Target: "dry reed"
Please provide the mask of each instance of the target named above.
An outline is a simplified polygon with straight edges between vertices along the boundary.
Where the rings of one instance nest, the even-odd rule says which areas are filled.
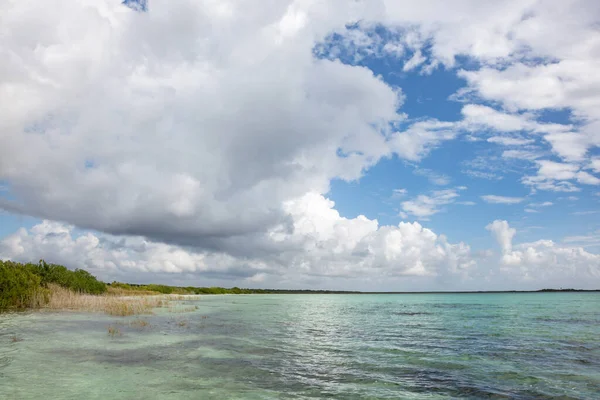
[[[48,302],[52,291],[40,287],[36,289],[30,297],[29,300],[28,308],[32,308],[34,309],[39,308],[45,306]]]
[[[144,320],[145,319],[136,318],[136,319],[130,322],[129,325],[133,327],[143,328],[149,325],[148,321]]]
[[[192,312],[197,310],[200,308],[197,306],[193,306],[183,307],[176,305],[174,306],[169,306],[169,312],[172,313],[183,313]]]
[[[112,295],[93,295],[77,293],[59,286],[51,284],[49,287],[49,301],[43,308],[54,310],[69,310],[78,311],[101,312],[117,316],[127,316],[141,314],[152,314],[152,309],[164,306],[168,301],[161,296],[141,296],[119,297]]]
[[[120,330],[119,329],[112,326],[109,326],[108,329],[108,334],[112,337],[117,336],[121,336],[122,334]]]

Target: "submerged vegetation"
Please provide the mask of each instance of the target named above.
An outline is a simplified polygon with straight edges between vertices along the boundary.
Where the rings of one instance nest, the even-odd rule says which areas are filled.
[[[108,327],[107,332],[108,330],[108,335],[112,337],[119,336],[123,335],[122,334],[120,330],[118,328],[114,327],[112,325]]]

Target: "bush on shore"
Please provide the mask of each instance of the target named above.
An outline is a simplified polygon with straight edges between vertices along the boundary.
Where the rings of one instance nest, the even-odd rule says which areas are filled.
[[[0,260],[0,309],[13,308],[27,308],[39,306],[48,301],[48,293],[41,285],[41,278],[22,266],[21,264],[8,261],[4,261]]]
[[[55,284],[77,293],[94,294],[101,294],[107,291],[106,285],[84,270],[78,269],[72,271],[61,265],[49,264],[42,260],[37,264],[30,263],[24,264],[11,261],[0,261],[0,309],[37,308],[49,303],[50,297],[49,285]]]
[[[94,294],[100,294],[105,293],[107,289],[105,283],[97,280],[93,275],[86,271],[81,269],[70,270],[61,265],[53,264],[47,264],[44,260],[40,260],[39,264],[25,264],[24,267],[41,278],[41,284],[46,287],[49,283],[54,283],[79,293]]]

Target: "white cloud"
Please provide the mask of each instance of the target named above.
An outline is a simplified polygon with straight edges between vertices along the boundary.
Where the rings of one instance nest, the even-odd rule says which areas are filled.
[[[471,101],[487,100],[493,103],[500,111],[476,104],[469,104],[462,110],[467,122],[503,132],[519,131],[541,134],[553,152],[564,161],[586,163],[590,156],[590,149],[600,145],[600,137],[597,133],[600,116],[600,98],[598,90],[600,86],[600,76],[597,72],[600,58],[594,49],[598,47],[597,23],[600,10],[591,2],[580,2],[576,8],[570,4],[551,1],[528,6],[529,12],[512,7],[509,12],[524,12],[520,20],[500,27],[493,37],[502,38],[510,44],[502,55],[491,59],[481,68],[460,71],[460,76],[467,80],[467,88],[461,89],[456,97]],[[541,122],[538,116],[541,111],[568,111],[571,117],[577,124],[556,124]],[[564,184],[554,185],[546,181],[545,186],[561,190],[567,189]]]
[[[403,98],[400,89],[390,87],[368,69],[314,58],[311,50],[317,40],[354,17],[354,9],[330,11],[326,4],[281,3],[258,12],[254,4],[242,3],[231,5],[231,12],[222,13],[221,6],[199,2],[153,3],[149,13],[139,14],[114,1],[97,2],[56,0],[52,6],[36,7],[14,1],[2,6],[3,28],[11,32],[3,43],[6,54],[0,86],[0,104],[10,104],[10,113],[0,121],[0,179],[9,180],[15,201],[2,200],[2,208],[116,234],[142,235],[160,241],[175,240],[182,244],[213,247],[214,238],[262,233],[286,218],[282,203],[311,191],[327,192],[332,178],[356,179],[369,167],[390,153],[390,124],[404,117],[396,112]],[[397,137],[406,137],[413,147],[400,149],[410,160],[421,157],[446,134],[436,131],[441,123],[418,123]],[[84,28],[86,35],[62,34]]]
[[[536,176],[525,176],[521,181],[526,185],[532,186],[538,189],[543,190],[570,192],[581,190],[573,184],[570,180],[574,180],[579,183],[589,185],[600,185],[600,179],[592,175],[585,171],[580,170],[579,166],[575,164],[553,162],[548,160],[537,160],[538,170]]]
[[[501,180],[504,178],[503,177],[497,174],[490,172],[481,171],[475,170],[465,170],[461,172],[472,177],[477,178],[491,180]]]
[[[564,163],[559,163],[546,160],[542,160],[537,162],[539,167],[538,175],[546,179],[557,180],[565,180],[572,179],[576,177],[576,173],[579,169],[577,165]]]
[[[447,175],[425,168],[415,168],[413,172],[417,175],[423,176],[427,178],[432,184],[442,186],[448,185],[451,181],[451,178]]]
[[[592,185],[599,185],[600,183],[600,179],[584,171],[579,171],[576,176],[576,180],[581,183],[583,184]]]
[[[556,134],[570,131],[573,126],[551,123],[536,122],[534,114],[511,114],[503,111],[499,111],[491,107],[478,104],[467,104],[462,108],[461,112],[464,118],[461,124],[471,131],[475,131],[482,128],[486,128],[501,132],[507,132],[528,131],[534,133],[543,133]],[[496,136],[496,139],[490,141],[504,144],[512,138],[501,136]],[[532,139],[521,139],[521,141],[513,143],[523,145],[536,141]],[[518,140],[516,137],[512,139]]]
[[[416,68],[424,62],[426,61],[426,59],[422,54],[420,50],[417,50],[409,60],[405,63],[403,67],[403,71],[409,71]]]
[[[473,254],[465,243],[452,244],[442,235],[438,235],[416,223],[402,222],[396,226],[379,226],[377,222],[361,216],[351,219],[340,217],[332,202],[315,193],[286,203],[286,208],[293,217],[293,231],[283,226],[272,229],[266,236],[264,246],[276,246],[281,252],[247,257],[238,257],[216,252],[199,252],[177,246],[149,241],[139,237],[121,237],[89,232],[78,233],[71,226],[45,221],[28,230],[22,229],[0,241],[0,257],[28,261],[44,258],[73,267],[84,267],[102,279],[141,282],[157,281],[185,285],[217,284],[255,286],[304,287],[317,281],[329,288],[334,281],[340,287],[369,288],[373,281],[377,286],[387,282],[387,288],[415,289],[415,284],[428,288],[441,288],[449,282],[467,284],[470,289],[498,288],[584,287],[592,288],[600,275],[600,256],[585,251],[582,247],[562,246],[548,240],[513,245],[516,230],[505,221],[497,220],[486,226],[500,245],[501,255],[499,261],[490,249]],[[564,243],[580,243],[584,246],[595,245],[595,235],[565,238]]]
[[[583,55],[587,60],[564,60],[531,66],[520,62],[515,63],[509,67],[501,70],[486,67],[476,71],[462,71],[460,75],[467,80],[472,89],[476,89],[479,94],[487,99],[500,101],[512,109],[527,109],[536,110],[548,108],[555,109],[566,107],[573,107],[581,114],[594,113],[593,106],[598,104],[594,93],[586,90],[582,85],[587,84],[594,86],[598,84],[598,77],[593,68],[595,60],[588,55]],[[522,93],[527,93],[526,97]]]
[[[71,226],[45,221],[35,226],[29,231],[22,229],[0,241],[0,257],[28,261],[45,258],[74,267],[84,267],[104,279],[150,279],[160,273],[169,281],[175,280],[180,273],[198,281],[200,276],[227,276],[234,282],[274,282],[279,284],[296,280],[299,285],[314,277],[331,278],[384,277],[395,278],[407,276],[431,277],[463,273],[474,265],[468,245],[448,243],[444,236],[440,236],[416,223],[401,223],[397,226],[379,226],[377,221],[362,216],[352,219],[342,218],[333,207],[334,203],[315,192],[286,203],[285,208],[292,217],[293,230],[281,225],[267,233],[262,244],[264,249],[276,245],[280,253],[262,254],[252,257],[238,257],[216,252],[197,252],[177,246],[148,241],[139,237],[117,237],[96,233],[76,234]]]
[[[531,128],[527,120],[521,116],[504,113],[487,106],[475,104],[468,104],[463,107],[461,111],[464,117],[464,122],[475,127],[482,126],[489,127],[502,132],[508,132],[524,130]]]
[[[500,246],[503,254],[509,254],[512,250],[512,240],[516,233],[516,229],[510,227],[507,221],[496,220],[486,226],[486,229],[490,231]]]
[[[584,215],[591,215],[595,214],[600,213],[600,211],[596,210],[588,210],[586,211],[580,211],[572,212],[571,215],[581,216]]]
[[[455,202],[459,195],[459,191],[464,189],[462,186],[457,188],[433,191],[430,195],[420,195],[413,199],[405,201],[401,203],[402,211],[401,216],[405,219],[409,218],[409,216],[413,216],[419,219],[425,220],[429,217],[442,211],[444,206]]]
[[[553,205],[553,203],[549,201],[544,201],[546,202],[536,203],[530,203],[529,206],[532,207],[536,208],[543,207],[548,207]]]
[[[541,190],[557,192],[579,192],[581,189],[570,182],[566,181],[560,181],[546,180],[538,176],[526,176],[521,179],[523,184],[533,187],[534,189]]]
[[[595,173],[600,173],[600,158],[595,158],[590,161],[590,163],[589,168],[593,169]]]
[[[506,150],[502,152],[502,157],[508,159],[515,159],[526,160],[531,161],[541,157],[542,156],[539,152],[524,150],[516,150]]]
[[[579,133],[568,132],[564,133],[555,133],[547,135],[544,138],[551,144],[553,152],[567,161],[581,161],[585,159],[585,156],[588,150],[589,144],[585,135]]]
[[[532,139],[525,139],[512,137],[498,136],[494,136],[487,139],[488,142],[502,145],[507,146],[517,146],[529,144],[533,143],[535,141]]]
[[[458,135],[455,124],[451,122],[446,122],[434,120],[426,120],[413,123],[408,129],[402,132],[395,132],[390,138],[389,142],[391,149],[401,157],[411,161],[418,161],[425,157],[431,151],[445,141],[453,139]]]
[[[535,242],[513,245],[512,242],[517,230],[510,227],[507,221],[497,220],[486,227],[495,237],[502,251],[501,268],[514,279],[523,281],[535,282],[538,286],[543,285],[550,287],[571,287],[596,288],[600,272],[600,255],[589,253],[581,247],[562,246],[550,240],[540,240]]]
[[[595,72],[600,59],[583,48],[591,44],[588,36],[585,44],[574,42],[573,48],[583,52],[576,56],[578,60],[563,59],[556,62],[530,66],[523,63],[516,63],[504,69],[484,68],[474,71],[462,71],[460,75],[467,80],[471,91],[486,99],[500,102],[504,107],[514,110],[536,110],[570,108],[575,116],[585,123],[575,130],[571,125],[548,124],[536,122],[532,119],[527,119],[516,116],[493,117],[491,110],[480,117],[487,125],[503,131],[520,130],[529,130],[539,133],[545,133],[544,138],[551,146],[553,152],[566,161],[585,161],[589,149],[600,144],[595,121],[600,115],[597,110],[600,105],[600,97],[593,88],[600,87],[600,76]],[[590,31],[588,35],[596,35]],[[557,57],[556,53],[550,57]]]
[[[485,202],[493,204],[517,204],[523,202],[525,199],[521,197],[510,197],[506,196],[490,195],[484,195],[480,197],[485,201]]]
[[[580,246],[585,247],[597,246],[600,245],[600,231],[598,231],[588,235],[568,236],[563,238],[563,242]]]

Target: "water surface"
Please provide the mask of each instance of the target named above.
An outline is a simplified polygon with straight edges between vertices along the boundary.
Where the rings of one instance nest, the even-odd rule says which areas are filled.
[[[0,315],[0,399],[320,399],[598,399],[600,391],[600,293],[534,293],[526,294],[315,295],[262,295],[206,296],[199,299],[181,301],[178,309],[158,309],[155,315],[142,317],[149,325],[142,327],[136,317],[119,318],[98,314],[70,313],[35,313]],[[109,336],[108,326],[118,329],[121,335]]]

